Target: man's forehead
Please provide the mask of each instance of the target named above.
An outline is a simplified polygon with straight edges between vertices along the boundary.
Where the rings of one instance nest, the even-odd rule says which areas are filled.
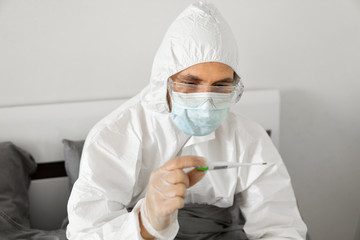
[[[189,67],[185,69],[174,75],[175,76],[189,79],[190,78],[194,79],[196,78],[200,79],[205,78],[214,78],[216,79],[231,78],[233,79],[234,72],[232,68],[229,66],[225,64],[216,62],[206,62],[204,63],[200,63]]]

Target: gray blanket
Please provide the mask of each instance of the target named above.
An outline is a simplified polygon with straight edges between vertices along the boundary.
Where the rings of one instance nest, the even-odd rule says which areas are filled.
[[[30,225],[29,214],[28,189],[30,182],[30,175],[36,170],[36,164],[33,158],[29,153],[10,142],[1,142],[0,145],[0,240],[65,240],[65,229],[62,229],[54,231],[48,231],[36,229],[32,229]]]
[[[183,208],[179,210],[178,217],[180,228],[176,238],[178,240],[186,239],[197,240],[213,240],[217,239],[228,240],[244,240],[248,239],[243,229],[245,221],[235,200],[234,205],[228,208],[221,208],[214,206],[202,204],[188,204]]]

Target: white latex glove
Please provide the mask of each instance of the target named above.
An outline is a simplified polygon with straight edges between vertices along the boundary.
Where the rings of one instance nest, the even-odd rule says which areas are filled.
[[[194,169],[186,173],[182,170],[185,168],[198,167],[203,167],[206,162],[204,158],[196,156],[181,156],[171,160],[158,169],[152,172],[150,178],[145,200],[141,209],[141,213],[147,220],[155,230],[160,231],[168,227],[173,216],[176,215],[178,209],[183,207],[187,189],[197,183],[205,174],[205,172]]]

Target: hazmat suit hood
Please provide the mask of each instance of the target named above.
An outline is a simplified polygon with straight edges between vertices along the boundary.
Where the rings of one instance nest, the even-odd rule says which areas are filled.
[[[203,1],[198,1],[185,9],[175,20],[170,26],[166,33],[154,59],[149,86],[142,92],[142,100],[147,105],[147,109],[162,113],[168,113],[169,109],[167,99],[167,81],[169,77],[193,65],[206,62],[217,62],[225,64],[231,67],[235,71],[235,75],[239,73],[238,52],[236,41],[228,24],[214,5]]]

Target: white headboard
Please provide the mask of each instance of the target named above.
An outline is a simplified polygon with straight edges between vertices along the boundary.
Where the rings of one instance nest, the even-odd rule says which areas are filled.
[[[93,125],[125,101],[127,99],[116,99],[114,100],[108,100],[64,103],[22,106],[6,107],[0,108],[0,142],[5,141],[10,141],[31,153],[38,163],[60,161],[64,160],[62,140],[65,138],[75,140],[85,139],[88,132]],[[30,200],[30,210],[32,226],[36,228],[49,229],[54,229],[60,226],[62,220],[66,215],[66,205],[69,194],[69,186],[67,177],[33,180],[31,184],[29,196]],[[253,119],[259,123],[267,130],[271,130],[271,137],[275,145],[279,148],[279,128],[280,106],[280,96],[278,90],[250,90],[245,91],[239,103],[235,106],[235,110]]]

